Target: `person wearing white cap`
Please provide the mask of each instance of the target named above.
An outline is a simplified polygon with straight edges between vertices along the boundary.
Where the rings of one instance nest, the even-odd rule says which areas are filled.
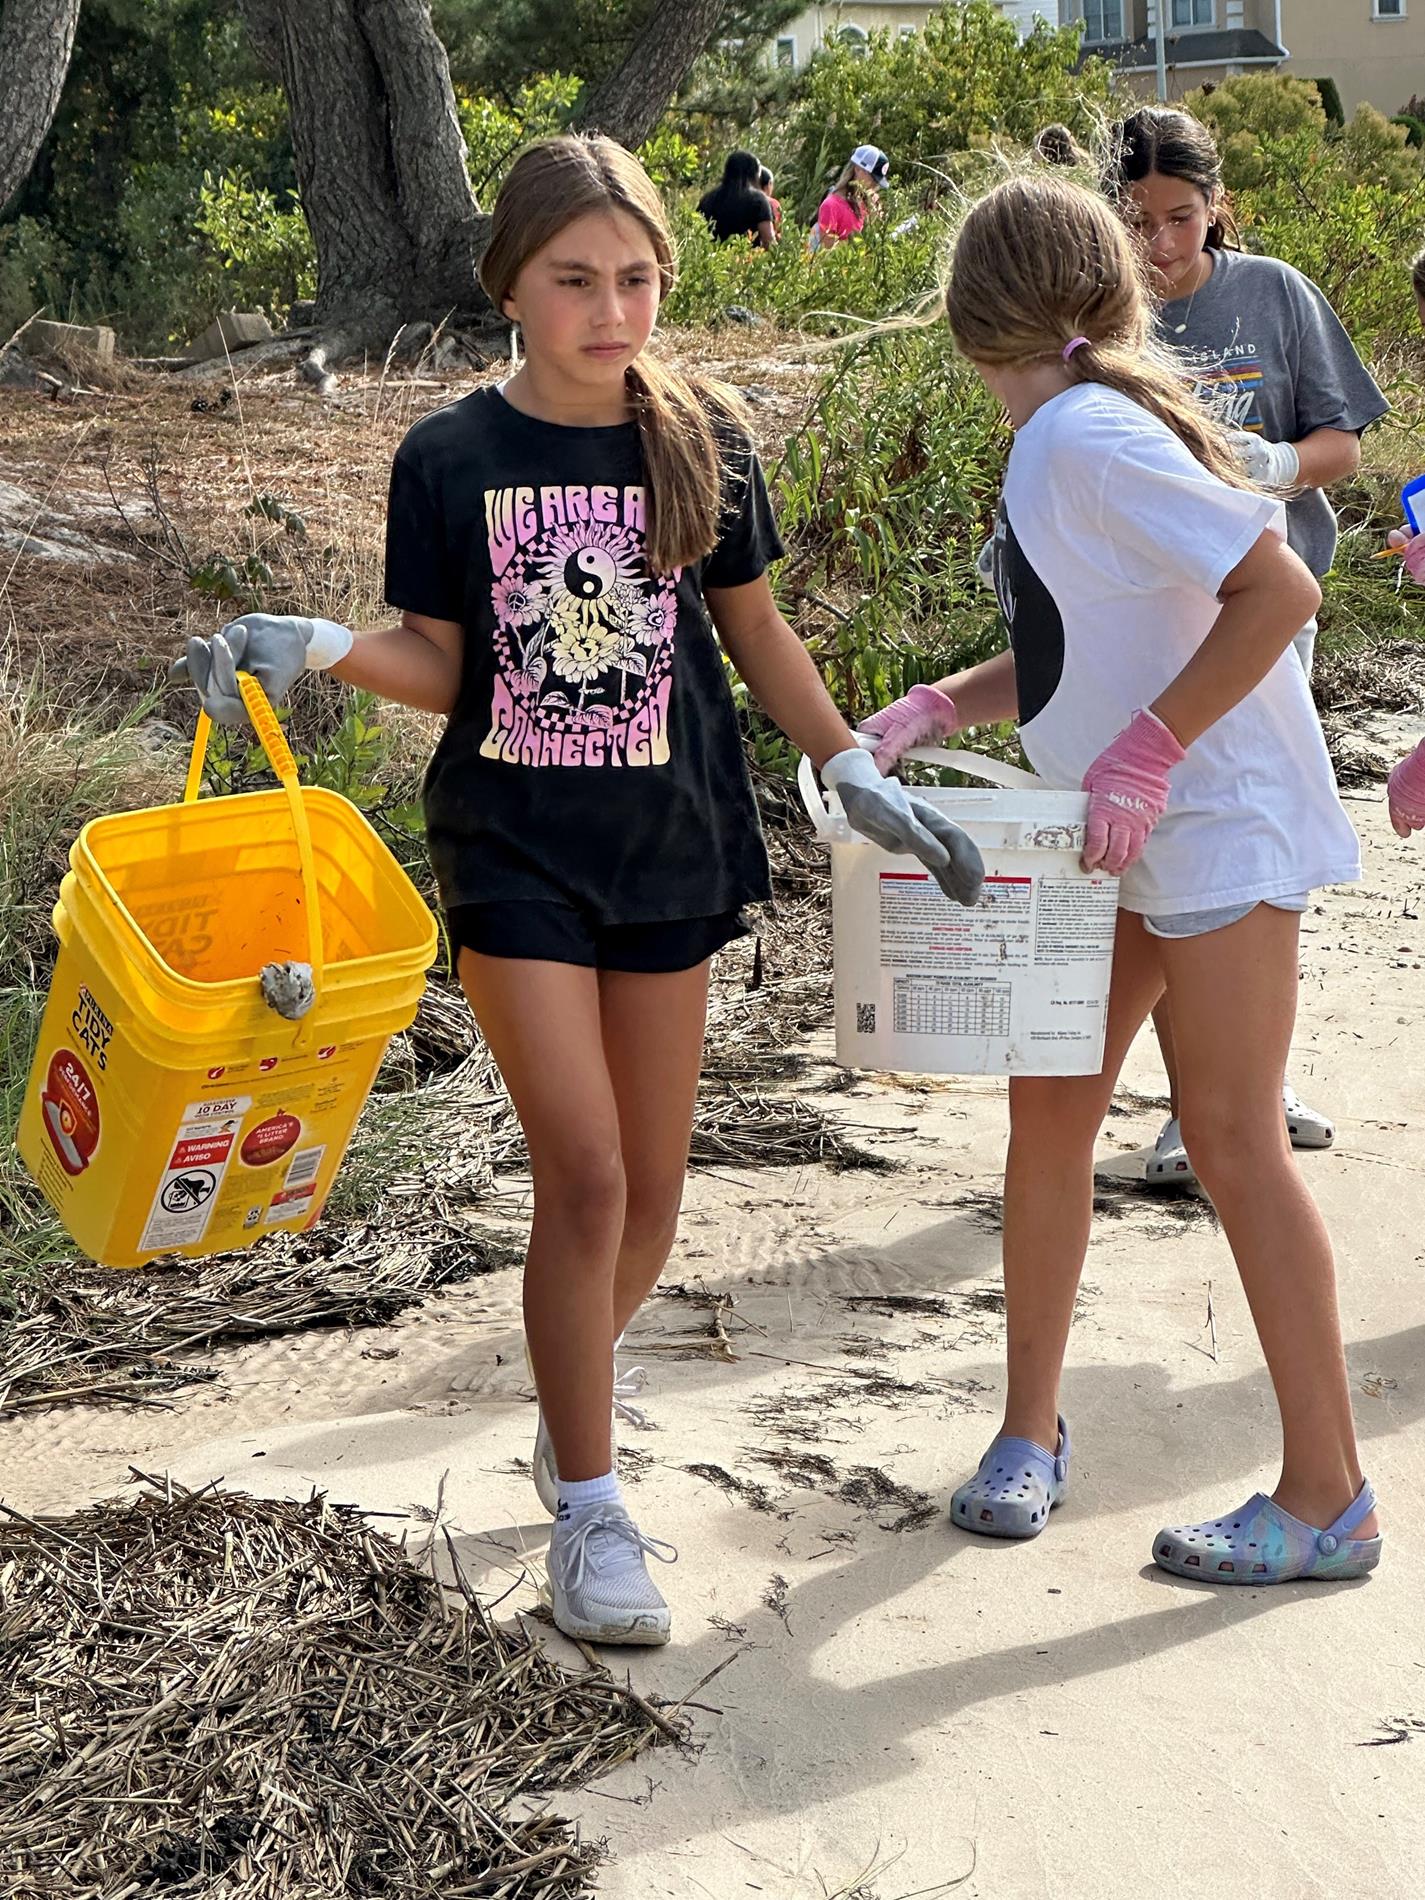
[[[875,214],[879,207],[879,189],[888,180],[890,160],[884,151],[874,145],[864,144],[857,147],[821,205],[810,239],[811,249],[828,248],[862,231],[868,217]]]

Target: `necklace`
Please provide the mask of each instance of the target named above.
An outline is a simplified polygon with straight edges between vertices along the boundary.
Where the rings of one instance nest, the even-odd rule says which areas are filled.
[[[1189,297],[1187,310],[1183,322],[1173,327],[1172,333],[1176,336],[1181,336],[1187,331],[1190,322],[1193,305],[1198,292],[1212,274],[1210,265],[1206,276],[1196,283]]]

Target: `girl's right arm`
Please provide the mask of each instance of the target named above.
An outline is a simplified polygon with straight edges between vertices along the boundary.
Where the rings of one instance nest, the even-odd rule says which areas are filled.
[[[445,715],[453,710],[460,683],[464,632],[460,624],[403,611],[398,627],[358,634],[348,655],[329,669],[335,677],[348,684],[427,712]]]
[[[454,707],[461,676],[463,633],[460,623],[418,615],[406,610],[399,626],[357,635],[340,623],[297,616],[244,615],[206,639],[189,638],[185,655],[170,668],[169,681],[185,681],[197,690],[203,708],[216,723],[239,727],[247,720],[236,677],[241,670],[252,674],[273,704],[282,703],[303,671],[330,671],[342,681],[425,711],[447,715]]]
[[[879,739],[874,758],[879,770],[889,775],[906,751],[939,742],[968,727],[1018,719],[1018,703],[1012,651],[1007,648],[992,659],[936,682],[934,686],[918,685],[900,699],[860,723],[859,730]]]

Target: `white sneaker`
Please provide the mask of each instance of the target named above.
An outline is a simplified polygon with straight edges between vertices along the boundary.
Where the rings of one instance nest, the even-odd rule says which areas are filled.
[[[1175,1116],[1166,1122],[1157,1139],[1153,1154],[1146,1163],[1145,1182],[1153,1187],[1184,1187],[1198,1185],[1198,1179],[1183,1143],[1179,1121]]]
[[[611,1425],[611,1468],[617,1470],[617,1426],[620,1421],[642,1430],[648,1424],[645,1413],[630,1401],[643,1390],[647,1380],[647,1370],[639,1365],[619,1373],[616,1360]],[[557,1516],[559,1505],[558,1479],[552,1444],[541,1413],[539,1417],[532,1461],[533,1481],[541,1504],[551,1517]],[[526,1360],[532,1382],[533,1370],[526,1346]]]
[[[1334,1125],[1325,1117],[1302,1102],[1291,1085],[1287,1083],[1282,1087],[1283,1103],[1291,1145],[1298,1149],[1326,1149],[1334,1144]]]
[[[608,1501],[573,1511],[561,1504],[547,1555],[547,1590],[541,1594],[551,1609],[556,1627],[566,1635],[597,1643],[653,1646],[667,1643],[672,1629],[669,1607],[647,1573],[646,1554],[671,1565],[677,1558],[676,1548],[642,1534],[620,1502]]]

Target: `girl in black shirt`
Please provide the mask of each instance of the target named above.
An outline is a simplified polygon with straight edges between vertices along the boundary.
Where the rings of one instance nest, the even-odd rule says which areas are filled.
[[[720,242],[737,237],[750,237],[755,247],[770,248],[777,240],[776,221],[772,202],[758,184],[764,168],[755,156],[745,151],[735,151],[726,159],[722,181],[699,200],[698,211],[708,222],[715,238]]]
[[[656,1282],[675,1236],[700,1066],[710,955],[742,931],[741,906],[769,895],[768,869],[718,637],[757,698],[837,790],[850,822],[877,842],[918,855],[949,894],[974,902],[979,857],[962,833],[880,774],[854,741],[773,599],[764,570],[781,552],[762,474],[731,389],[678,374],[645,349],[675,266],[660,195],[634,158],[608,139],[563,137],[532,147],[516,161],[498,201],[480,275],[493,303],[523,330],[524,365],[505,387],[487,386],[415,423],[394,458],[388,517],[386,595],[401,623],[358,635],[332,622],[245,615],[178,663],[217,719],[241,718],[234,669],[245,667],[278,699],[306,666],[331,666],[348,683],[448,717],[424,790],[429,841],[462,983],[515,1104],[527,1139],[535,1196],[524,1288],[526,1335],[542,1412],[533,1468],[541,1499],[557,1517],[547,1563],[554,1620],[569,1636],[623,1644],[667,1641],[670,1611],[646,1572],[645,1554],[670,1555],[633,1525],[621,1501],[610,1438],[615,1344]]]

